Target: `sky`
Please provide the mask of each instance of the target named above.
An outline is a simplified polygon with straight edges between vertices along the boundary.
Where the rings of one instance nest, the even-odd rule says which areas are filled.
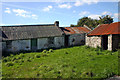
[[[71,23],[72,24],[76,25],[78,20],[83,17],[89,17],[93,19],[98,19],[99,21],[99,16],[106,15],[110,15],[113,19],[114,17],[114,22],[118,22],[118,2],[100,2],[97,0],[94,1],[96,2],[89,2],[86,0],[78,1],[78,0],[74,2],[2,2],[2,23],[1,25],[14,25],[36,24],[52,24],[56,21],[59,21],[60,25],[60,27],[69,27]]]

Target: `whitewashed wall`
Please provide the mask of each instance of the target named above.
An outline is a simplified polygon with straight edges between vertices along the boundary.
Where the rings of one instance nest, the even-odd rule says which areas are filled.
[[[16,41],[12,41],[11,45],[8,46],[10,46],[9,50],[7,47],[6,49],[6,42],[2,42],[2,49],[6,51],[12,51],[13,52],[25,50],[31,50],[31,40],[14,40]],[[48,42],[48,38],[38,38],[37,41],[37,49],[43,49],[52,47],[56,48],[60,48],[60,47],[64,46],[64,37],[63,36],[61,37],[54,37],[54,41],[52,42],[55,44],[49,44]]]
[[[74,35],[70,35],[69,38],[69,46],[80,45],[84,44],[83,40],[84,42],[85,40],[85,34],[72,34]],[[74,43],[73,41],[74,38]]]
[[[31,43],[30,45],[31,41],[29,40],[15,40],[17,41],[12,41],[12,51],[16,51],[25,50],[30,50],[31,48]]]
[[[49,43],[48,45],[48,39],[46,38],[41,38],[37,39],[38,50],[39,49],[48,48]]]
[[[48,38],[40,38],[37,40],[38,44],[36,45],[38,45],[38,49],[41,49],[53,47],[58,48],[64,46],[64,37],[54,37],[54,41],[52,42],[55,44],[49,44],[48,42]]]
[[[87,37],[86,35],[86,45],[89,46],[97,48],[97,47],[101,47],[101,37],[95,36]]]
[[[108,38],[108,50],[112,50],[112,35],[109,35]]]
[[[13,42],[12,40],[11,45],[7,45],[11,47],[9,48],[6,47],[6,42],[2,42],[2,50],[6,51],[10,51],[14,52],[22,50],[30,50],[31,49],[30,40],[16,40],[14,41]]]
[[[56,48],[59,48],[64,46],[64,37],[63,36],[61,37],[55,37],[54,42]]]
[[[2,49],[5,50],[6,48],[6,42],[2,42]]]

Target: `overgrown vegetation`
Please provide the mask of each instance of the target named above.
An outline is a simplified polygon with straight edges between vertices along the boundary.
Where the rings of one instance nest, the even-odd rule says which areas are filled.
[[[3,73],[2,74],[3,78],[107,78],[114,75],[118,75],[118,50],[117,52],[113,52],[105,50],[102,51],[98,48],[92,48],[85,46],[79,46],[81,47],[76,47],[66,48],[54,50],[53,49],[47,50],[43,50],[43,52],[25,53],[24,55],[23,53],[16,55],[12,55],[5,57],[3,57],[2,62]]]

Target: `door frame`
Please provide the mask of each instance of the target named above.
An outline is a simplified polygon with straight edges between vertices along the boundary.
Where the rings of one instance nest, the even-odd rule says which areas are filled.
[[[37,51],[37,47],[38,45],[37,44],[38,42],[36,38],[32,38],[34,39],[31,39],[31,50],[35,51],[36,49]],[[36,41],[35,42],[35,43],[32,42]]]

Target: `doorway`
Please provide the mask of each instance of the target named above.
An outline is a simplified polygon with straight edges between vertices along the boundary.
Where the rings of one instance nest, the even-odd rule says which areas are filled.
[[[66,48],[67,47],[69,46],[69,35],[65,35],[65,44],[64,42]]]
[[[105,50],[109,49],[108,48],[108,35],[103,35],[102,38],[102,48]]]
[[[31,39],[31,49],[32,51],[37,50],[37,39]]]

